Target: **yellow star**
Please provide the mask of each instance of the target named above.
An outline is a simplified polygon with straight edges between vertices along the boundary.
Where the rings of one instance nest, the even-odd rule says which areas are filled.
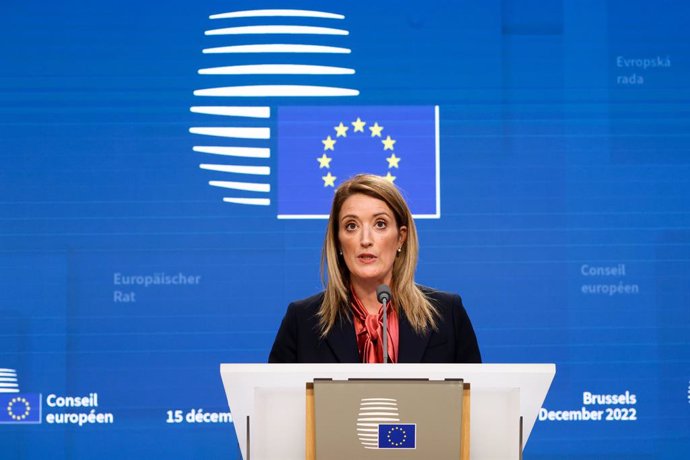
[[[336,140],[334,140],[329,136],[321,142],[324,144],[324,151],[329,150],[334,151],[334,146],[336,142]]]
[[[324,182],[324,187],[334,187],[334,183],[337,178],[336,176],[332,176],[330,172],[331,171],[329,171],[326,176],[322,176],[322,178]]]
[[[389,136],[387,136],[387,138],[381,141],[383,143],[384,147],[384,151],[387,150],[394,150],[394,147],[393,147],[396,142],[397,141],[393,139]]]
[[[385,177],[384,175],[384,179],[388,180],[389,182],[393,183],[396,178],[396,176],[392,176],[390,172],[390,170]]]
[[[347,131],[349,128],[341,122],[340,123],[339,125],[334,127],[336,131],[336,137],[346,137],[347,135]]]
[[[356,121],[352,122],[352,124],[354,128],[354,132],[364,132],[364,127],[366,124],[365,122],[360,119],[360,117],[358,117]]]
[[[332,159],[333,158],[328,157],[325,153],[321,157],[316,159],[319,163],[319,167],[320,169],[325,168],[330,168],[330,163]]]
[[[381,133],[383,129],[383,127],[378,125],[378,124],[376,121],[375,124],[369,128],[371,132],[371,137],[381,137]]]
[[[399,168],[399,163],[401,159],[402,158],[396,157],[395,153],[391,153],[393,154],[385,159],[388,161],[389,166],[387,167],[392,168]]]

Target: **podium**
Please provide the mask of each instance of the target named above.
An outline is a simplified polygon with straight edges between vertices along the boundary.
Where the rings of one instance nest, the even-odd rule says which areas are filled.
[[[306,405],[306,384],[321,379],[341,380],[356,379],[421,379],[436,380],[459,379],[471,385],[470,424],[470,459],[519,460],[555,374],[555,364],[288,364],[222,364],[220,370],[242,455],[245,460],[305,459]]]

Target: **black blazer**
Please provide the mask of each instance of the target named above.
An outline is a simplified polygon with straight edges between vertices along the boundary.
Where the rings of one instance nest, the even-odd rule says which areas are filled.
[[[359,363],[360,359],[356,341],[354,325],[350,319],[341,316],[325,338],[319,338],[319,332],[317,312],[325,295],[321,293],[311,297],[291,303],[288,308],[275,339],[269,358],[269,363]],[[436,307],[439,313],[438,330],[432,330],[421,336],[416,333],[401,309],[399,316],[399,328],[398,361],[402,363],[481,363],[481,357],[475,334],[469,318],[458,295],[420,287],[424,293]]]

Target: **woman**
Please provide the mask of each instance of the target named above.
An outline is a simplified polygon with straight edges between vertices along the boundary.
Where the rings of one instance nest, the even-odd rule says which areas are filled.
[[[381,283],[390,286],[392,297],[387,310],[389,362],[413,362],[480,363],[481,358],[475,334],[459,296],[416,285],[414,279],[418,253],[418,241],[415,225],[410,211],[401,194],[393,184],[376,175],[357,175],[340,185],[335,194],[329,218],[322,255],[322,271],[327,270],[326,288],[324,292],[290,304],[276,337],[269,358],[270,363],[364,362],[369,363],[383,363],[382,324],[382,305],[377,301],[376,290]]]

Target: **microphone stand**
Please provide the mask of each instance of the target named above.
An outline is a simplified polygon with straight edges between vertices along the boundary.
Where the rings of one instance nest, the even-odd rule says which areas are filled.
[[[383,313],[383,363],[386,364],[388,363],[388,358],[387,327],[387,306],[388,302],[385,296],[382,303]]]
[[[376,293],[377,295],[377,300],[382,303],[383,313],[383,363],[386,364],[388,363],[388,341],[387,318],[387,307],[391,296],[390,289],[386,284],[382,284],[377,287]]]

